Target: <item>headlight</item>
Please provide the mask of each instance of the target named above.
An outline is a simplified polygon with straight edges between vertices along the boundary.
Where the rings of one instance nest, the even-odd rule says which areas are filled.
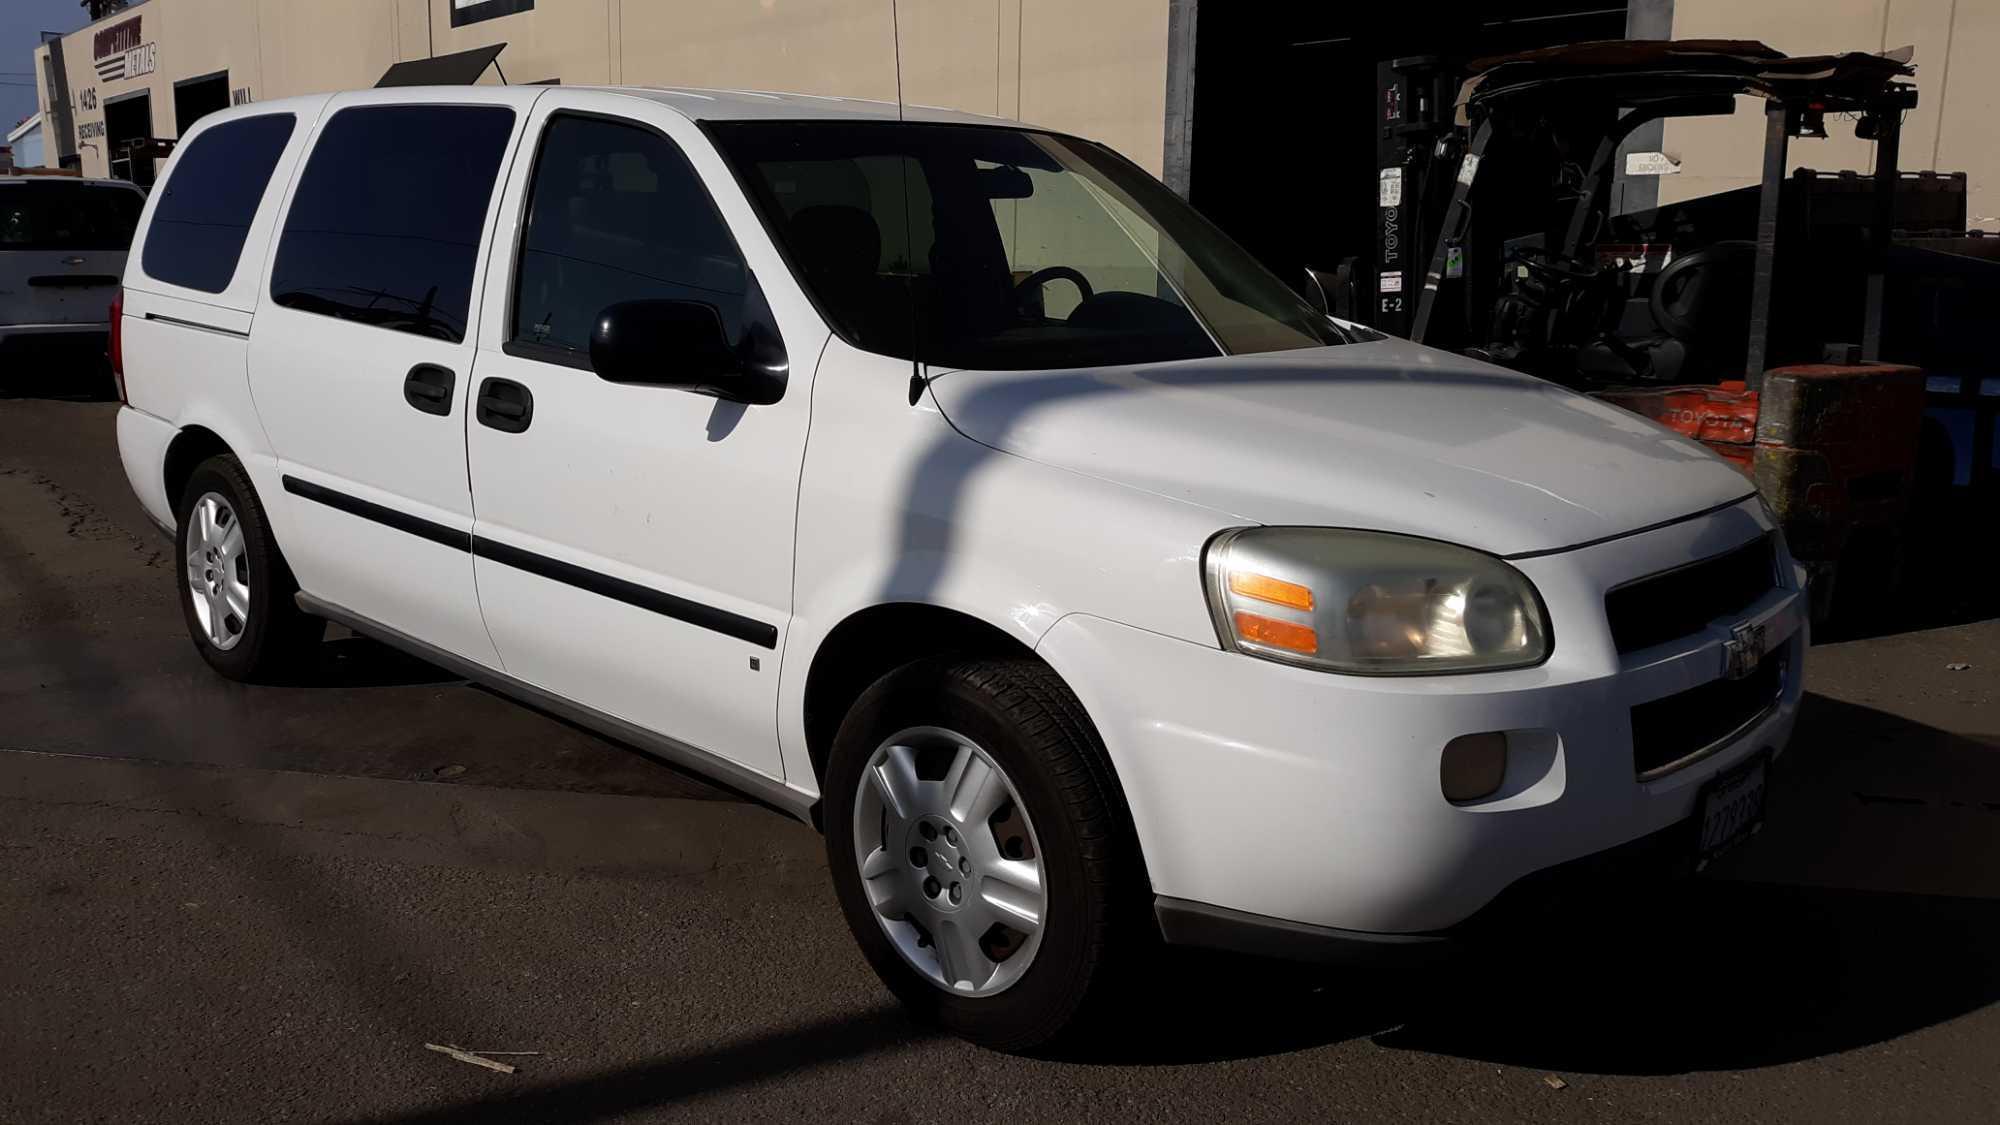
[[[1269,659],[1338,672],[1386,675],[1482,671],[1537,665],[1549,655],[1549,631],[1538,595],[1524,575],[1494,556],[1436,541],[1384,533],[1332,529],[1274,527],[1237,529],[1216,537],[1205,552],[1205,580],[1210,606],[1224,647]]]

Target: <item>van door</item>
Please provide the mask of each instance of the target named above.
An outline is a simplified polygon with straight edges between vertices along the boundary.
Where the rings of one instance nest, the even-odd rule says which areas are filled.
[[[601,310],[620,301],[657,298],[702,302],[713,308],[734,341],[750,328],[778,332],[794,365],[813,363],[826,337],[815,317],[794,315],[788,332],[777,322],[715,197],[732,191],[738,231],[755,222],[713,150],[690,122],[664,110],[642,120],[577,112],[577,106],[622,108],[635,102],[576,93],[553,94],[538,109],[534,161],[520,161],[505,213],[521,215],[512,262],[495,262],[473,380],[475,418],[467,435],[475,505],[475,571],[487,623],[509,674],[589,708],[772,777],[782,776],[776,732],[777,657],[790,614],[795,504],[809,409],[809,386],[797,373],[777,403],[750,406],[668,386],[609,383],[589,364],[589,336]],[[757,249],[772,271],[780,269],[767,242]]]
[[[499,193],[498,185],[537,92],[466,90],[416,104],[379,94],[342,95],[329,103],[292,191],[270,261],[268,292],[255,317],[249,352],[252,391],[281,473],[284,513],[285,550],[303,591],[463,659],[499,666],[478,610],[469,553],[472,509],[465,455],[465,429],[482,263]]]

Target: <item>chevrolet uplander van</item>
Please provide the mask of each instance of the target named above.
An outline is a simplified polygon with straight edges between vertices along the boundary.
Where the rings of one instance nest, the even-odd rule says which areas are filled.
[[[1309,958],[1443,943],[1523,878],[1651,836],[1709,855],[1759,822],[1767,763],[1791,733],[1806,637],[1796,567],[1747,481],[1703,448],[1636,416],[1526,376],[1376,334],[1320,314],[1160,184],[1100,144],[1006,121],[842,99],[696,90],[496,87],[356,92],[235,107],[191,129],[146,206],[116,315],[122,461],[145,508],[178,538],[180,599],[194,644],[221,675],[257,681],[299,659],[331,620],[703,774],[820,827],[845,917],[875,970],[910,1006],[977,1041],[1023,1049],[1075,1026],[1150,942],[1183,943]]]

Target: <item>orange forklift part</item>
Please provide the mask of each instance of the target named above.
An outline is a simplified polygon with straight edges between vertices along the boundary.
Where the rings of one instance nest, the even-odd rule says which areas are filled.
[[[1759,392],[1747,390],[1743,381],[1728,381],[1716,386],[1680,386],[1660,388],[1625,388],[1599,391],[1594,396],[1640,414],[1704,444],[1747,475],[1751,475],[1759,413]]]

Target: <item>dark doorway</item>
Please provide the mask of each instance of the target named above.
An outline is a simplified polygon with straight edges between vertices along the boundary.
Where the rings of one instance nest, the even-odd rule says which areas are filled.
[[[231,103],[227,70],[176,82],[174,88],[174,117],[177,136],[185,137],[192,126],[203,116],[228,107]]]
[[[132,154],[132,149],[150,140],[153,136],[152,115],[149,92],[142,91],[105,102],[105,141],[112,177],[126,180],[143,187],[149,187],[155,180],[154,159],[149,156]]]
[[[1279,15],[1266,5],[1204,3],[1198,8],[1190,201],[1287,281],[1299,285],[1303,265],[1330,268],[1349,255],[1372,261],[1377,188],[1376,81],[1378,61],[1417,55],[1483,57],[1578,41],[1624,38],[1627,15],[1624,0],[1428,0],[1373,9],[1359,5],[1325,5]]]

